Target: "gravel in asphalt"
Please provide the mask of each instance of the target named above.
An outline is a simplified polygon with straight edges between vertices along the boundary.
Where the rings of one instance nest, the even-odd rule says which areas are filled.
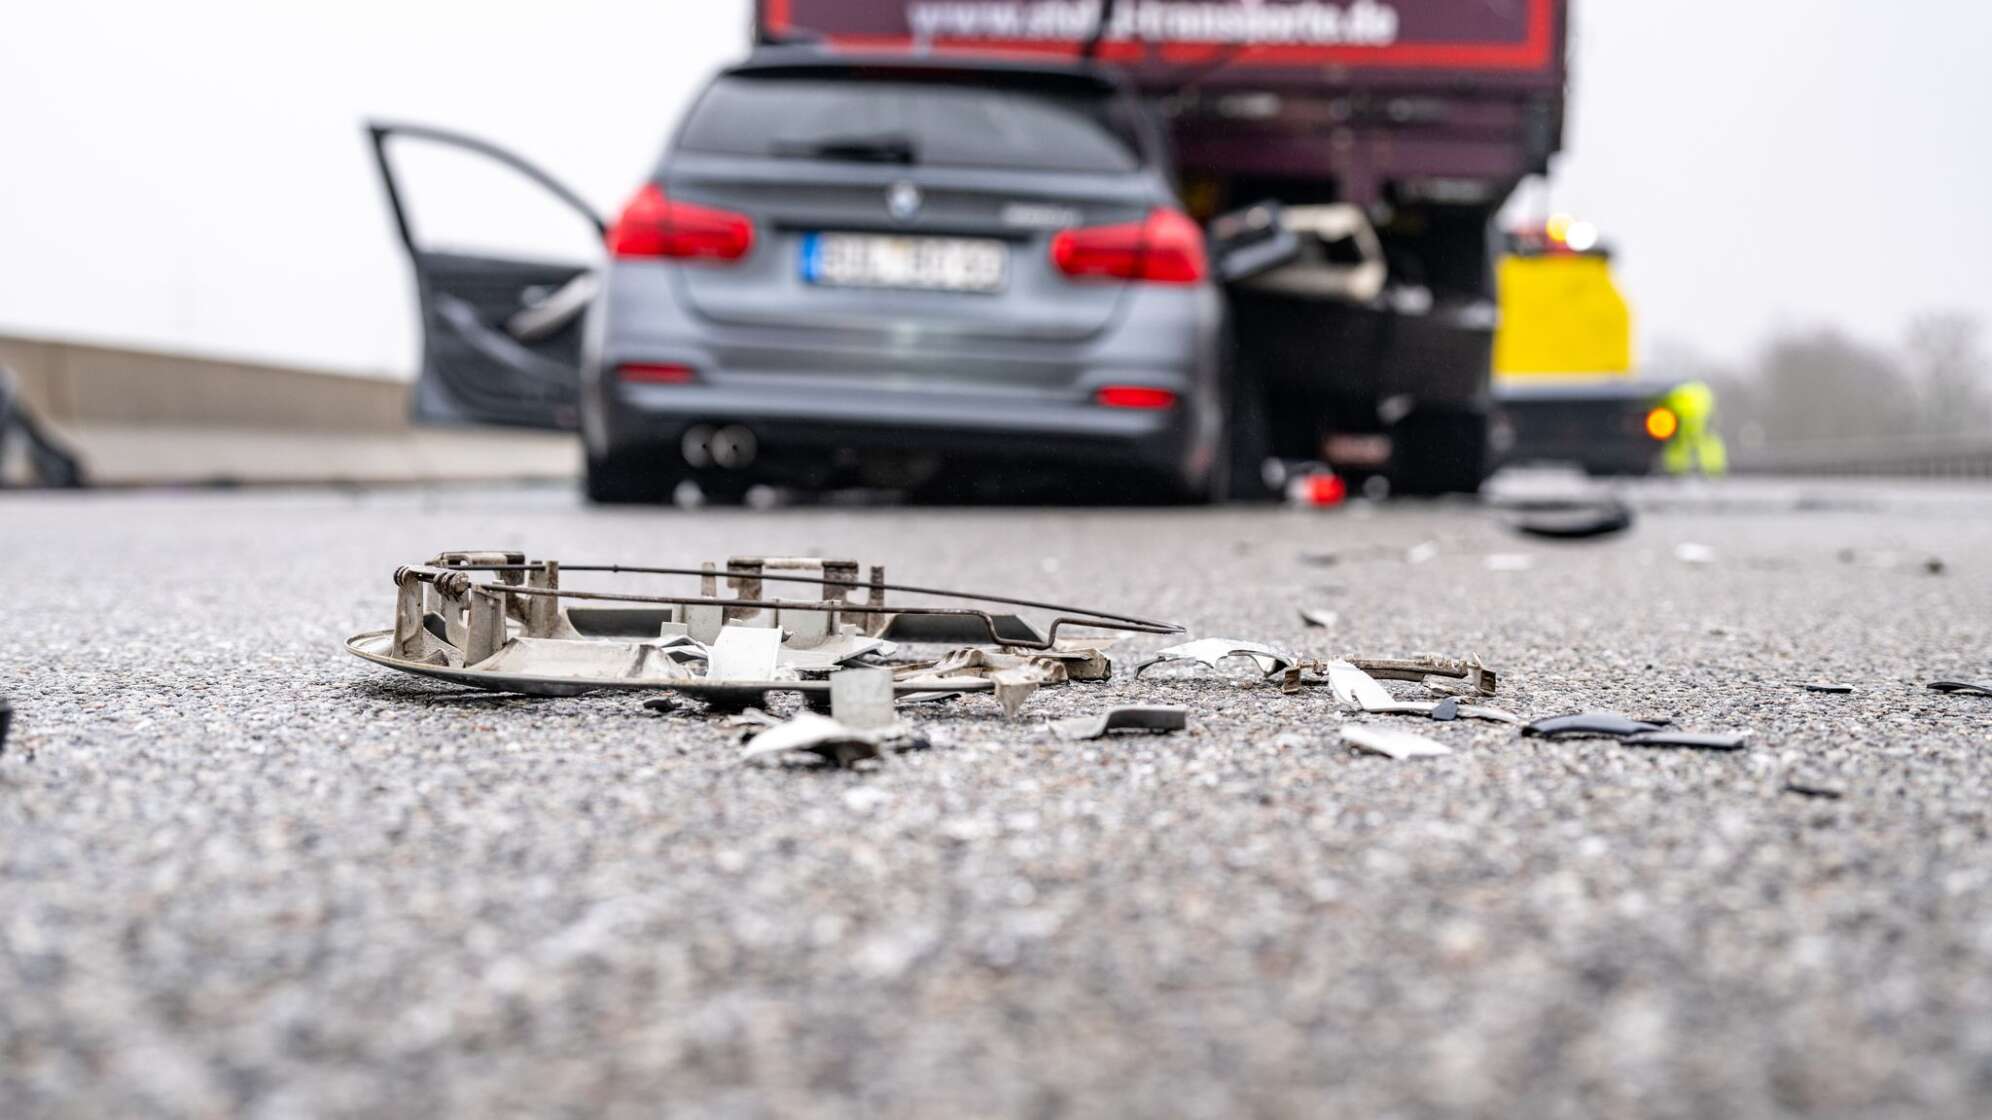
[[[1992,1098],[1992,700],[1926,690],[1926,680],[1992,676],[1992,492],[1904,490],[1844,501],[1736,486],[1636,492],[1643,516],[1629,534],[1581,544],[1519,538],[1472,504],[1360,506],[1336,512],[941,509],[590,510],[560,490],[13,496],[0,501],[9,606],[0,636],[0,688],[18,709],[0,774],[0,1114],[51,1116],[1315,1116],[1985,1116]],[[1529,738],[1500,723],[1367,717],[1447,743],[1451,756],[1400,761],[1350,751],[1326,689],[1292,695],[1189,665],[1040,693],[1013,724],[986,698],[915,710],[938,744],[869,773],[737,765],[734,735],[695,715],[650,713],[631,695],[541,701],[466,693],[373,668],[339,651],[345,636],[390,623],[392,567],[460,546],[516,548],[569,560],[827,553],[886,560],[897,578],[1050,596],[1182,621],[1194,635],[1264,640],[1313,655],[1477,652],[1501,671],[1500,706],[1531,717],[1597,708],[1755,736],[1734,753]],[[1066,742],[1045,723],[1129,702],[1187,706],[1188,732]],[[1943,556],[1945,572],[1845,563],[1848,547]],[[1306,627],[1297,607],[1334,611],[1333,626]],[[1164,640],[1117,646],[1123,665]],[[1486,555],[1534,557],[1489,571]]]

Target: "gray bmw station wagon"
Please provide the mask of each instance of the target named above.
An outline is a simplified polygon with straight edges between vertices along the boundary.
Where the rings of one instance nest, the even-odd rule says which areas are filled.
[[[1130,90],[1111,74],[1080,65],[826,56],[806,48],[776,48],[720,73],[697,99],[653,173],[603,231],[606,259],[598,268],[501,259],[424,249],[410,231],[386,148],[398,135],[465,147],[510,165],[585,213],[578,197],[529,164],[477,140],[420,126],[376,124],[371,130],[421,297],[426,351],[414,411],[429,420],[579,427],[586,445],[588,495],[603,502],[662,499],[687,480],[723,501],[762,481],[817,487],[856,484],[919,488],[970,479],[1138,480],[1147,492],[1192,500],[1222,497],[1228,481],[1221,341],[1224,311],[1199,227],[1178,208],[1156,126]]]

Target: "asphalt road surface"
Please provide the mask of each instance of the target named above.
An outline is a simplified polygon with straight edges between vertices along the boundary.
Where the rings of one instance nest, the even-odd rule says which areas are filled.
[[[1992,699],[1928,692],[1930,678],[1992,676],[1992,489],[1736,485],[1639,490],[1639,525],[1609,542],[1556,545],[1517,537],[1476,505],[1398,505],[1331,512],[946,509],[590,510],[562,490],[200,493],[0,498],[6,596],[0,686],[19,709],[0,769],[0,1114],[42,1116],[1661,1116],[1985,1116],[1992,1107]],[[941,744],[870,773],[737,764],[733,735],[696,714],[652,715],[626,695],[547,701],[465,694],[370,667],[339,650],[348,634],[390,624],[393,566],[456,547],[515,547],[570,560],[824,553],[883,561],[899,579],[1040,594],[1181,621],[1196,635],[1260,639],[1315,654],[1475,651],[1503,672],[1500,704],[1533,716],[1600,707],[1756,735],[1741,753],[1637,749],[1606,740],[1541,742],[1495,724],[1359,717],[1432,734],[1458,753],[1408,762],[1349,752],[1331,696],[1182,671],[1040,693],[1014,724],[979,698],[921,714]],[[1188,733],[1077,744],[1054,740],[1042,720],[1137,699],[1190,706]],[[1302,629],[1300,606],[1337,611],[1334,628]],[[1811,680],[1853,683],[1851,696],[1802,691]]]

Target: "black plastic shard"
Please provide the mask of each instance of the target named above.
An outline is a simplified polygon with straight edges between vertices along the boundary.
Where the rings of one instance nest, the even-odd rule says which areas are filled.
[[[1572,540],[1595,538],[1619,533],[1631,527],[1635,518],[1630,508],[1620,501],[1612,500],[1600,503],[1526,509],[1510,523],[1515,531],[1538,538]]]
[[[1720,733],[1697,733],[1668,729],[1655,730],[1626,736],[1623,741],[1628,745],[1717,750],[1738,750],[1745,746],[1749,732]]]
[[[0,754],[4,753],[6,741],[12,718],[13,712],[11,705],[5,698],[0,698]]]
[[[1806,691],[1818,693],[1837,694],[1849,694],[1855,691],[1853,685],[1829,682],[1809,682],[1803,685]]]
[[[1430,718],[1436,721],[1453,721],[1458,719],[1460,715],[1460,706],[1457,698],[1447,698],[1435,704],[1430,714]]]
[[[1551,737],[1569,736],[1620,738],[1637,734],[1662,730],[1662,725],[1633,719],[1613,713],[1591,712],[1543,718],[1525,725],[1522,732],[1526,736]]]
[[[1788,777],[1783,787],[1786,791],[1809,797],[1828,799],[1840,799],[1845,795],[1845,788],[1838,783],[1821,777],[1805,775],[1794,775]]]
[[[1933,690],[1949,693],[1964,693],[1974,695],[1992,696],[1992,680],[1965,681],[1942,680],[1928,683],[1927,687]]]

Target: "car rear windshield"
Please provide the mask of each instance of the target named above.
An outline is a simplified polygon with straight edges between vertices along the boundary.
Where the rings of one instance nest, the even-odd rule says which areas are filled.
[[[1136,170],[1143,164],[1128,102],[1110,92],[904,79],[735,74],[721,77],[698,102],[678,137],[680,150],[725,155],[877,161],[924,165],[1110,173]]]

